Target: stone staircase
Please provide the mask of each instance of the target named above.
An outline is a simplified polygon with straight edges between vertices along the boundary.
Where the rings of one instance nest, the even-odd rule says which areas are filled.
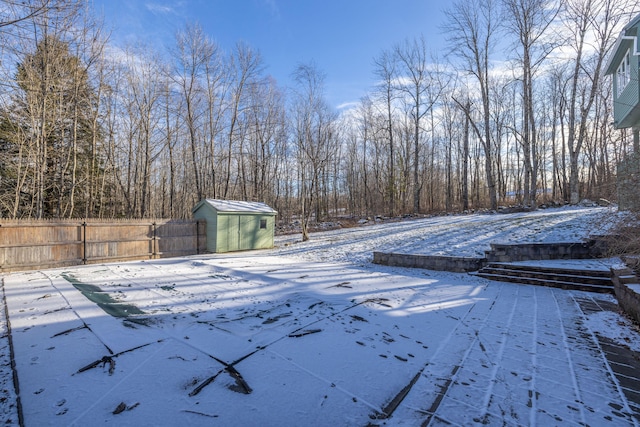
[[[514,283],[535,285],[602,293],[614,293],[614,287],[612,279],[613,274],[609,271],[603,270],[580,270],[557,267],[495,262],[491,262],[473,274],[487,279]]]

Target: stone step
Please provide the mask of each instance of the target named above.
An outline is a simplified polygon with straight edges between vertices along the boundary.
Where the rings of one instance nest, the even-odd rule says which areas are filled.
[[[613,285],[597,285],[582,283],[570,282],[558,280],[546,280],[533,278],[512,276],[508,275],[484,273],[480,271],[474,274],[491,280],[515,283],[551,287],[564,289],[603,293],[614,293]]]
[[[584,272],[584,275],[573,272],[562,272],[557,270],[547,272],[536,269],[531,271],[523,269],[514,269],[503,267],[488,266],[480,270],[484,274],[492,274],[515,277],[552,281],[567,282],[606,286],[612,286],[611,277],[597,276],[586,275],[590,272]]]
[[[519,270],[531,272],[554,273],[564,275],[599,277],[611,278],[612,274],[610,270],[585,270],[555,267],[549,266],[506,263],[493,262],[484,267],[499,268],[506,268],[510,270]]]
[[[596,292],[614,293],[614,289],[611,272],[606,270],[581,270],[539,265],[529,265],[506,263],[494,263],[489,264],[474,274],[492,280],[523,284]]]

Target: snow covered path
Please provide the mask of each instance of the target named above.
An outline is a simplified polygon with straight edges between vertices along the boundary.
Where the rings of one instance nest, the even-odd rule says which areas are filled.
[[[617,313],[584,311],[584,306],[615,306],[612,296],[494,282],[470,275],[386,267],[360,263],[377,238],[392,239],[392,234],[368,227],[354,230],[354,240],[339,232],[313,236],[317,257],[313,261],[312,243],[299,243],[266,251],[87,266],[5,275],[3,279],[15,353],[25,425],[222,425],[226,426],[371,425],[637,425],[638,407],[628,399],[603,352],[598,336],[623,331],[631,342],[638,342],[638,335]],[[518,228],[520,233],[558,240],[589,222],[576,214],[570,231],[538,232]],[[469,234],[471,229],[488,231],[478,225],[468,226],[461,222],[456,227],[466,230],[470,243],[484,240]],[[426,230],[411,222],[416,237]],[[585,211],[583,216],[595,221],[596,213]],[[372,229],[369,239],[356,237]],[[504,231],[516,226],[501,224]],[[14,417],[6,425],[18,425]],[[318,260],[333,257],[330,263]]]

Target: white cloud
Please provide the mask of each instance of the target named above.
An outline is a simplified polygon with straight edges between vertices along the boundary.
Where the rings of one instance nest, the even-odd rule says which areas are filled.
[[[281,16],[280,10],[277,4],[276,0],[264,0],[264,2],[268,8],[272,16],[273,17],[280,20]]]
[[[351,101],[349,102],[345,102],[336,106],[337,110],[349,110],[354,108],[358,106],[359,104],[359,102],[355,101]]]
[[[173,14],[176,12],[175,11],[172,7],[155,3],[146,3],[145,6],[149,11],[155,14]]]

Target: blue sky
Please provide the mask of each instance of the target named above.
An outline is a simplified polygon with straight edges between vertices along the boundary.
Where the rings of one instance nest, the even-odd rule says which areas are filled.
[[[290,85],[290,76],[297,64],[313,62],[326,74],[326,93],[328,101],[335,107],[358,101],[374,84],[372,60],[382,51],[405,39],[424,35],[430,49],[441,52],[444,42],[439,30],[443,21],[442,10],[449,2],[426,0],[93,0],[96,13],[104,14],[106,26],[113,29],[112,42],[117,45],[127,42],[134,43],[138,40],[161,48],[171,45],[176,30],[182,28],[186,22],[198,22],[209,36],[226,50],[230,50],[239,40],[260,51],[268,72],[283,86]]]

